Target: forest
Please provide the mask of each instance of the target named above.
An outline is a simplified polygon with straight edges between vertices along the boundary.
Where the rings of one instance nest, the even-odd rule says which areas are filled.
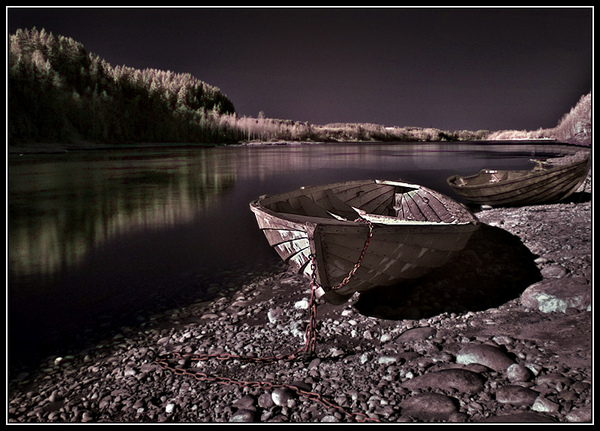
[[[583,96],[577,105],[561,119],[556,128],[533,131],[446,131],[433,128],[409,127],[387,127],[376,124],[341,123],[318,125],[290,120],[267,118],[260,113],[257,118],[236,115],[234,104],[220,90],[190,75],[152,69],[139,70],[124,66],[113,67],[97,55],[87,52],[81,43],[69,38],[33,28],[19,30],[10,36],[8,58],[8,144],[85,142],[115,144],[138,143],[192,143],[225,144],[258,141],[340,142],[345,141],[462,141],[506,139],[550,139],[589,145],[591,138],[591,93]]]

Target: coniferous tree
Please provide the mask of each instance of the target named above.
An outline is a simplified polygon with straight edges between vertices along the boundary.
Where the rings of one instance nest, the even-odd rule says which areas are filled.
[[[220,90],[194,78],[190,75],[152,69],[138,70],[124,66],[112,67],[96,55],[87,53],[82,45],[69,38],[34,29],[20,30],[10,37],[8,86],[9,92],[9,143],[28,142],[61,142],[75,140],[118,143],[131,142],[205,142],[207,135],[201,132],[205,127],[200,121],[208,111],[214,116],[236,113],[233,105]],[[211,133],[212,142],[223,141],[227,138]]]

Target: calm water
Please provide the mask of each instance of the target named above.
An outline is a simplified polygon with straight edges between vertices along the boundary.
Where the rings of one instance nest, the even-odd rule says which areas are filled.
[[[8,268],[9,358],[12,364],[47,354],[65,354],[64,343],[81,347],[110,335],[123,326],[135,326],[156,312],[220,294],[228,294],[249,279],[281,267],[281,263],[258,229],[247,203],[263,194],[274,194],[307,185],[366,178],[397,179],[419,183],[452,196],[445,180],[450,174],[473,174],[483,167],[531,169],[530,157],[543,158],[560,151],[572,152],[567,148],[518,145],[434,144],[397,145],[385,144],[331,144],[327,145],[297,146],[137,149],[79,152],[62,154],[10,156],[8,163]]]

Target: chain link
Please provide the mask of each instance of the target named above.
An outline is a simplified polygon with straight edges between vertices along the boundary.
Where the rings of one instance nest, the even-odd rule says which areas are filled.
[[[337,285],[332,287],[332,290],[337,290],[346,285],[355,274],[360,267],[364,258],[371,239],[373,234],[373,227],[372,223],[368,220],[361,218],[359,218],[354,221],[357,222],[363,222],[367,224],[369,228],[369,233],[365,242],[361,253],[359,258],[357,262],[347,276],[342,282]]]
[[[224,361],[234,359],[257,363],[270,363],[280,361],[293,361],[303,354],[313,356],[316,350],[317,338],[317,314],[316,291],[319,287],[316,277],[316,266],[315,257],[311,254],[312,275],[310,284],[311,288],[309,303],[309,320],[305,333],[305,341],[304,345],[292,352],[278,356],[266,357],[252,357],[236,355],[228,353],[210,354],[184,355],[175,352],[171,357],[163,357],[158,359],[154,362],[165,370],[171,370],[175,375],[188,376],[200,381],[225,385],[233,385],[244,388],[255,388],[267,390],[275,388],[285,388],[293,391],[299,396],[303,397],[329,408],[335,409],[358,422],[380,422],[376,419],[370,418],[364,413],[357,413],[349,412],[341,406],[326,399],[320,394],[304,390],[295,385],[281,383],[281,384],[264,381],[247,381],[218,376],[212,376],[202,372],[190,370],[173,365],[169,362],[175,360],[206,361],[212,359]],[[360,266],[364,257],[373,233],[373,226],[369,221],[360,218],[355,221],[362,221],[367,223],[369,227],[369,233],[358,261],[345,279],[332,289],[339,289],[348,283]]]

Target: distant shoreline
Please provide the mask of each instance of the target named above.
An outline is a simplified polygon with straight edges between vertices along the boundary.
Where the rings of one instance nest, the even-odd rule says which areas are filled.
[[[87,142],[69,143],[28,143],[8,146],[7,155],[28,154],[61,154],[72,151],[105,150],[134,149],[169,148],[201,148],[245,146],[249,147],[270,146],[289,146],[335,144],[396,144],[400,145],[405,144],[456,144],[473,143],[506,145],[543,144],[565,146],[581,148],[590,148],[590,146],[575,144],[548,139],[513,139],[509,140],[484,140],[462,141],[400,141],[396,142],[380,141],[346,141],[341,142],[317,141],[296,141],[288,140],[266,141],[246,141],[235,144],[189,143],[146,143],[124,144],[103,144]]]

